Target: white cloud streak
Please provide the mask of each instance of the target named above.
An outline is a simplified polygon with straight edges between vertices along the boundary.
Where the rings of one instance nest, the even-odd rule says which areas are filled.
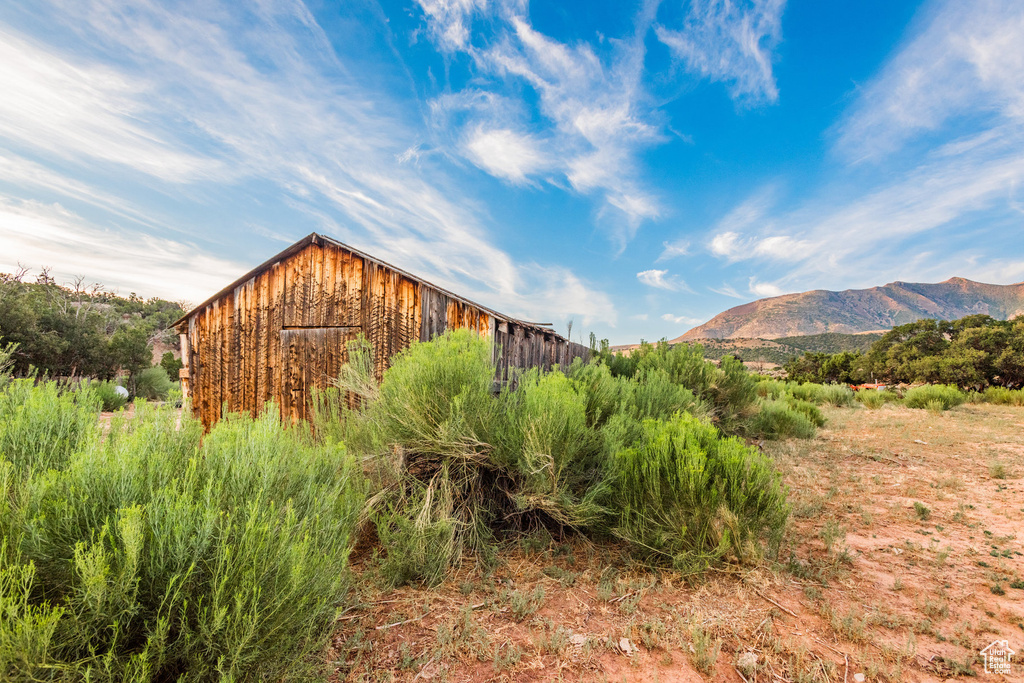
[[[700,318],[695,318],[683,315],[679,316],[676,316],[670,313],[666,313],[661,316],[662,320],[676,324],[684,324],[688,326],[693,326],[702,322]]]
[[[683,280],[673,275],[669,275],[667,270],[650,269],[643,271],[637,273],[636,278],[643,284],[650,287],[672,291],[692,291]]]
[[[1004,281],[1020,278],[1024,229],[1019,210],[1024,180],[1024,79],[1024,7],[1018,3],[987,0],[967,5],[951,1],[931,6],[917,31],[862,90],[836,129],[836,151],[852,163],[848,173],[863,184],[862,162],[886,160],[887,177],[859,192],[849,190],[855,183],[836,184],[841,190],[826,190],[793,209],[777,211],[770,194],[758,193],[732,211],[713,229],[707,245],[710,252],[729,261],[756,261],[769,267],[786,265],[776,282],[791,290],[826,279],[832,287],[876,284],[897,274],[899,279],[936,280],[958,275],[989,282],[1000,272]],[[964,252],[936,251],[933,245],[963,243]],[[758,295],[771,293],[754,279],[749,288]],[[970,241],[961,230],[968,226],[979,237]],[[909,146],[920,141],[923,152]]]
[[[488,17],[487,30],[495,32],[478,46],[473,43],[472,34],[457,42],[443,38],[453,32],[459,36],[480,8],[444,14],[432,10],[433,2],[421,1],[431,35],[442,49],[458,49],[468,54],[480,77],[462,92],[440,96],[431,103],[436,125],[446,135],[453,126],[457,140],[470,140],[472,144],[454,143],[454,149],[494,176],[520,185],[530,177],[557,183],[566,181],[578,193],[602,198],[598,217],[608,223],[616,243],[623,248],[643,221],[662,216],[662,204],[643,184],[637,158],[640,151],[665,139],[643,88],[644,37],[651,24],[654,6],[646,6],[636,19],[637,27],[633,35],[615,42],[611,57],[602,57],[588,44],[567,45],[540,33],[527,21],[524,3],[495,3]],[[524,158],[521,133],[512,135],[504,131],[525,129],[531,113],[523,98],[502,95],[509,83],[525,83],[537,96],[537,107],[545,125],[543,141],[547,154],[528,152]],[[500,138],[487,137],[492,154],[481,154],[478,136],[497,134]],[[507,146],[514,147],[508,154],[499,153]]]
[[[850,160],[881,159],[921,135],[939,132],[956,117],[964,115],[1019,121],[1024,120],[1024,31],[1024,6],[1014,0],[978,0],[969,4],[953,0],[934,4],[923,28],[894,55],[875,78],[863,88],[853,106],[835,129],[837,151]]]
[[[786,0],[692,0],[682,30],[674,30],[660,25],[655,28],[659,40],[668,46],[673,55],[682,60],[690,71],[710,80],[727,84],[731,96],[742,104],[753,105],[777,102],[779,95],[772,68],[773,52],[782,38],[781,19]]]
[[[209,256],[196,249],[195,245],[147,235],[128,236],[98,227],[58,204],[43,204],[0,195],[0,223],[5,227],[0,233],[0,272],[13,272],[19,262],[33,269],[53,266],[51,273],[58,281],[69,281],[79,274],[125,293],[132,291],[173,300],[185,300],[198,303],[249,269],[236,262]]]
[[[663,250],[657,260],[659,262],[689,255],[690,251],[690,241],[683,239],[678,239],[671,242],[667,241],[663,243]]]
[[[511,314],[545,319],[575,314],[609,322],[616,318],[611,302],[566,269],[518,262],[492,244],[478,208],[423,158],[413,165],[403,153],[416,148],[421,134],[402,114],[406,110],[377,84],[362,80],[343,65],[327,37],[301,2],[270,0],[255,6],[199,4],[182,13],[146,0],[124,3],[55,0],[37,5],[40,20],[78,38],[51,46],[4,26],[0,54],[0,139],[17,152],[0,160],[0,175],[12,168],[10,159],[37,158],[50,174],[37,173],[37,184],[125,214],[129,202],[105,195],[87,180],[100,163],[108,179],[146,184],[197,210],[223,192],[248,193],[247,184],[275,184],[287,199],[283,200],[342,239]],[[198,250],[185,272],[199,281],[222,267]],[[131,227],[110,228],[113,241],[138,233],[166,232],[135,214]],[[54,212],[37,212],[34,225],[51,216],[55,230],[66,230],[79,219]],[[261,230],[243,217],[234,228],[237,237]],[[131,268],[132,251],[121,258],[114,249],[107,256],[120,267]],[[152,269],[150,291],[163,286],[166,270]],[[521,153],[517,177],[526,177],[535,163]],[[209,240],[205,226],[191,229],[196,243]],[[542,294],[560,290],[567,296],[557,304]],[[259,191],[251,199],[263,203]],[[17,253],[17,243],[5,245]]]

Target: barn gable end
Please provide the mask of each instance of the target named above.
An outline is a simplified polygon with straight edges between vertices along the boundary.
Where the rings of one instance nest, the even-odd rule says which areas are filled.
[[[492,340],[500,380],[509,376],[510,368],[550,367],[589,355],[587,347],[568,341],[544,326],[517,320],[481,306],[315,232],[261,265],[203,303],[174,324],[182,339],[182,382],[196,415],[208,429],[218,420],[225,404],[230,411],[256,414],[268,400],[277,402],[284,418],[295,422],[308,417],[308,395],[313,388],[326,388],[347,360],[346,344],[362,333],[373,344],[375,372],[379,381],[393,356],[415,341],[426,341],[450,328],[469,328]]]

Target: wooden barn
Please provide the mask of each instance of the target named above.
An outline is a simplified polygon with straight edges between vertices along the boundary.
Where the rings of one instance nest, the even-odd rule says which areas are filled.
[[[546,369],[589,355],[589,348],[563,338],[544,325],[522,321],[483,307],[328,237],[313,233],[228,285],[174,324],[180,335],[183,364],[182,384],[196,414],[208,428],[219,419],[225,403],[230,411],[256,413],[270,399],[279,404],[283,416],[294,421],[306,418],[310,389],[327,387],[347,359],[346,344],[362,332],[373,345],[378,382],[393,355],[417,341],[426,341],[450,328],[470,328],[492,341],[499,381],[508,377],[510,368],[542,367]]]

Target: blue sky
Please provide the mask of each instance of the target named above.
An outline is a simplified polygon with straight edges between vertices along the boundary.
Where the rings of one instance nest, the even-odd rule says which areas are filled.
[[[874,286],[895,280],[936,282],[956,275],[1001,285],[1024,280],[1024,4],[1014,0],[963,2],[725,0],[551,3],[494,0],[177,2],[40,0],[0,6],[0,271],[48,265],[60,281],[81,275],[121,291],[197,302],[312,230],[326,233],[499,310],[584,336],[591,330],[615,343],[675,336],[735,304],[785,292]]]

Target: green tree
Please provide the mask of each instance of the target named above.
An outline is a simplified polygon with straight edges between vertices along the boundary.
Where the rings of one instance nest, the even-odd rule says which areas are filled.
[[[126,325],[118,329],[112,336],[110,342],[110,350],[112,356],[120,367],[128,373],[127,388],[134,397],[136,391],[136,382],[139,374],[144,370],[150,367],[152,358],[152,350],[147,332],[144,328]]]
[[[182,361],[174,356],[173,352],[168,351],[163,354],[161,358],[160,365],[163,367],[171,381],[177,381],[179,376],[179,372],[184,366]]]

